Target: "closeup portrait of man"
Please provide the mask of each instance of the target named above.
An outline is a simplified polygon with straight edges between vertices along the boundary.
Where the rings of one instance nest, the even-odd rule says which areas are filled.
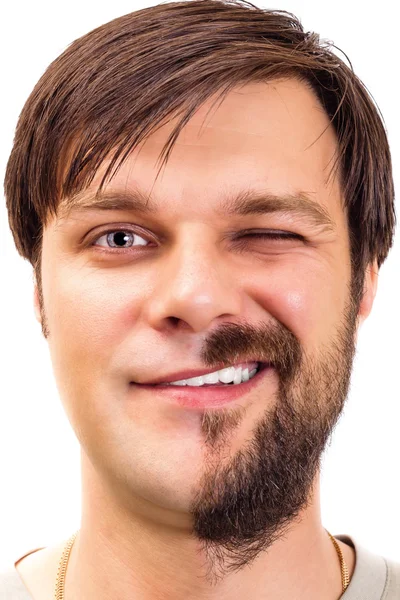
[[[0,600],[265,600],[400,600],[400,563],[365,548],[349,534],[335,535],[322,524],[320,501],[321,459],[346,404],[360,328],[371,312],[377,291],[379,271],[393,245],[396,221],[391,153],[384,121],[368,89],[347,62],[290,12],[259,7],[245,0],[188,0],[156,4],[114,19],[73,41],[42,75],[21,110],[3,184],[9,225],[17,251],[32,265],[34,278],[34,311],[47,344],[62,405],[81,450],[82,508],[80,528],[56,546],[32,549],[0,574]]]

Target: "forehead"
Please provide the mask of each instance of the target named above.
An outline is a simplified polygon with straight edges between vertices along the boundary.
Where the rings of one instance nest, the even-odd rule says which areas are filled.
[[[226,198],[228,190],[269,192],[271,196],[309,196],[325,208],[340,209],[340,189],[338,177],[328,179],[337,147],[336,135],[327,115],[315,95],[306,84],[295,79],[287,79],[263,83],[247,84],[233,90],[220,103],[214,104],[216,98],[212,97],[200,107],[180,132],[161,177],[154,185],[159,165],[160,154],[177,122],[177,118],[170,120],[148,136],[131,154],[106,187],[125,192],[141,190],[143,196],[149,196],[151,191],[159,207],[165,210],[177,203],[184,202],[184,208],[198,211],[214,202],[220,203],[222,196]],[[98,171],[90,187],[75,197],[64,199],[60,207],[61,214],[77,203],[93,198],[109,162],[105,161]]]

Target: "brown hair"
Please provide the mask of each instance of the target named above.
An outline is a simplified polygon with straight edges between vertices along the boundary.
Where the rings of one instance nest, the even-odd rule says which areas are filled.
[[[100,189],[131,151],[148,135],[170,118],[183,114],[160,154],[164,158],[157,175],[167,160],[181,129],[205,100],[219,92],[221,100],[234,87],[240,84],[294,76],[311,86],[331,120],[338,138],[338,152],[333,168],[340,167],[344,201],[349,222],[354,293],[361,295],[365,268],[376,259],[380,268],[392,245],[396,221],[390,151],[384,126],[379,112],[365,87],[354,73],[332,50],[333,44],[321,41],[316,33],[305,32],[299,20],[291,12],[260,9],[246,0],[191,0],[160,4],[125,15],[97,28],[72,43],[46,70],[28,99],[19,118],[13,147],[6,170],[5,192],[10,225],[18,252],[31,262],[40,277],[42,231],[50,215],[56,215],[60,198],[66,198],[88,186],[105,157],[113,157],[101,184]]]

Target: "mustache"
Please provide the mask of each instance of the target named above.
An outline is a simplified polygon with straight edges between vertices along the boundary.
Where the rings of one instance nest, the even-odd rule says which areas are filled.
[[[201,352],[201,359],[206,366],[212,368],[222,362],[234,364],[235,362],[253,360],[272,363],[283,381],[287,382],[294,378],[301,364],[303,354],[301,344],[294,334],[282,324],[274,323],[266,323],[262,321],[256,324],[251,324],[246,322],[236,323],[223,323],[209,334],[204,340]]]

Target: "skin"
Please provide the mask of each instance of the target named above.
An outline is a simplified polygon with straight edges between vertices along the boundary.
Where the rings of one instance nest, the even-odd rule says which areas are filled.
[[[42,266],[43,302],[35,285],[34,302],[37,319],[48,327],[48,340],[56,381],[65,410],[82,448],[82,527],[72,550],[66,578],[66,599],[186,598],[239,600],[243,597],[308,600],[340,598],[342,588],[338,556],[321,522],[318,459],[343,407],[358,329],[371,310],[377,289],[377,264],[368,265],[362,302],[349,321],[350,254],[348,229],[338,177],[327,179],[337,139],[323,109],[305,84],[291,79],[261,84],[248,84],[231,92],[204,124],[208,101],[186,125],[156,185],[157,158],[175,122],[163,126],[129,157],[112,181],[108,189],[128,189],[135,185],[150,193],[160,206],[158,216],[140,216],[130,211],[98,211],[51,220],[44,229]],[[165,404],[152,392],[129,388],[129,380],[143,381],[159,374],[203,366],[224,344],[220,326],[243,327],[232,347],[240,351],[262,347],[257,332],[266,332],[266,353],[275,352],[278,368],[231,408],[219,409],[219,421],[213,411],[195,411]],[[266,189],[275,194],[307,192],[328,211],[337,228],[328,233],[285,215],[217,217],[214,210],[225,191],[247,189],[250,182],[254,189]],[[91,243],[104,244],[104,230],[116,224],[140,225],[158,243],[136,254],[133,247],[123,256],[78,243],[91,230]],[[23,574],[36,598],[52,593],[61,546],[39,552]],[[251,228],[293,231],[309,239],[309,246],[299,241],[248,240],[241,251],[222,235]],[[271,413],[285,404],[299,409],[299,421],[286,421],[299,436],[283,437],[282,446],[272,446]],[[297,478],[280,480],[284,486],[275,517],[265,510],[271,506],[272,449],[277,453],[277,468],[283,468],[286,449]],[[265,493],[265,504],[255,501],[265,531],[257,535],[250,511],[241,511],[240,493],[248,484]],[[240,523],[260,550],[254,553],[239,529],[211,516],[213,505],[235,518],[242,514]],[[308,432],[315,441],[316,458],[309,449],[305,470],[295,470],[300,454],[295,441]],[[266,446],[254,446],[246,472],[243,452],[254,440],[259,426]],[[350,573],[354,571],[354,550],[340,542]],[[321,373],[332,364],[343,387],[336,386],[334,372],[321,383]],[[291,372],[279,368],[292,355]],[[230,503],[233,490],[239,493],[238,505]],[[233,358],[233,350],[225,350],[224,358]],[[217,525],[222,525],[222,539],[218,540]],[[95,191],[102,169],[91,186]],[[217,338],[211,343],[210,333],[217,331]],[[262,468],[252,470],[261,457]]]

